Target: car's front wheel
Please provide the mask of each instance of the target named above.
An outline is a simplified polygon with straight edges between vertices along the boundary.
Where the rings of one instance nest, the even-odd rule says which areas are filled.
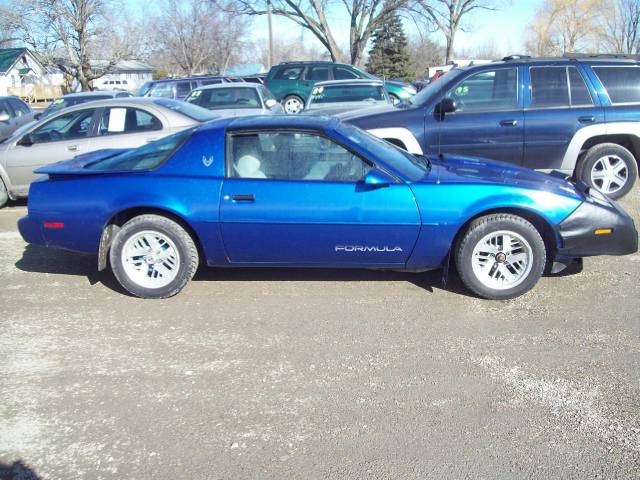
[[[304,101],[299,97],[295,95],[290,95],[285,97],[283,101],[283,108],[287,114],[296,114],[301,112],[304,107]]]
[[[198,265],[198,251],[190,235],[176,222],[163,216],[147,214],[136,217],[125,223],[114,238],[110,251],[110,262],[113,273],[123,288],[134,295],[144,298],[168,298],[178,293],[194,275]]]
[[[538,230],[528,221],[520,216],[509,214],[492,214],[477,219],[472,222],[458,243],[455,253],[456,266],[461,279],[467,288],[481,297],[489,299],[511,299],[526,293],[537,283],[544,270],[546,262],[546,251],[544,242]]]

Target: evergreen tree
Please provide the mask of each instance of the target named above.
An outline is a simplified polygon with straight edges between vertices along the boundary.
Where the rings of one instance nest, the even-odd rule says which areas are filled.
[[[393,14],[385,25],[374,33],[372,37],[373,41],[372,47],[369,53],[369,57],[366,67],[369,72],[384,79],[393,79],[412,80],[415,72],[412,72],[410,59],[407,48],[407,38],[404,32],[401,17],[397,14]]]

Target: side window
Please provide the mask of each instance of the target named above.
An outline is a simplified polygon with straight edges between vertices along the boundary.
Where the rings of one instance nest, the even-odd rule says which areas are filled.
[[[298,80],[300,77],[304,67],[297,66],[299,67],[283,67],[278,71],[274,77],[274,79],[279,80]]]
[[[28,106],[21,101],[17,99],[13,98],[9,98],[8,100],[16,115],[18,117],[22,116],[22,115],[30,113],[30,110]]]
[[[593,105],[593,100],[582,76],[576,67],[568,67],[568,71],[570,87],[571,106],[578,106]]]
[[[334,76],[335,80],[352,79],[356,79],[361,78],[357,75],[352,71],[346,68],[342,67],[335,67]]]
[[[191,82],[187,81],[183,82],[177,82],[176,87],[176,95],[179,96],[186,96],[191,90]]]
[[[314,67],[310,68],[306,75],[307,80],[323,81],[329,79],[329,67]]]
[[[485,71],[469,76],[451,90],[448,94],[457,104],[457,112],[482,112],[513,109],[518,108],[518,81],[517,68],[505,68],[492,71]]]
[[[566,67],[530,67],[532,103],[531,108],[556,107],[570,106],[569,93],[566,70]]]
[[[640,67],[593,67],[594,71],[604,86],[613,104],[622,103],[640,103]]]
[[[78,139],[87,137],[91,129],[92,119],[95,109],[86,109],[68,113],[57,117],[46,123],[32,132],[33,143],[44,143],[67,140]]]
[[[173,85],[170,83],[162,83],[160,84],[156,84],[151,90],[148,96],[154,97],[173,98]]]
[[[13,117],[13,113],[10,108],[8,102],[5,100],[0,100],[0,115],[8,115],[10,118]]]
[[[135,133],[158,130],[162,130],[162,124],[159,119],[147,112],[139,109],[119,107],[113,107],[104,110],[100,120],[99,135],[109,135]]]
[[[277,133],[262,133],[240,134],[232,135],[228,144],[229,176],[237,178],[267,178],[271,179],[340,182],[355,182],[361,180],[371,168],[367,163],[341,146],[324,137],[310,133],[281,132]]]
[[[203,86],[222,83],[222,80],[220,79],[212,79],[210,80],[204,80],[201,82]]]

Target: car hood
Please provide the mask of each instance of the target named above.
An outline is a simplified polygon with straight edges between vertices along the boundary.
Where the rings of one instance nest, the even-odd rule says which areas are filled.
[[[444,155],[440,157],[429,157],[432,163],[432,168],[428,175],[422,178],[419,182],[460,183],[495,184],[526,188],[547,191],[557,194],[577,199],[583,199],[584,188],[577,187],[563,177],[538,172],[503,162],[464,156]]]
[[[82,175],[104,173],[113,173],[113,171],[101,170],[91,170],[84,167],[99,160],[111,157],[132,149],[103,149],[79,155],[70,160],[61,161],[38,168],[33,172],[38,174],[59,175]]]
[[[366,108],[362,108],[357,110],[352,110],[348,112],[344,112],[337,115],[336,116],[341,119],[347,121],[357,118],[370,116],[387,113],[388,112],[398,111],[399,107],[392,104],[386,104],[388,105],[375,106]]]

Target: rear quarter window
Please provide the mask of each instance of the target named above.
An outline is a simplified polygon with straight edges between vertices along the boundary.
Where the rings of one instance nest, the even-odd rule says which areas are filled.
[[[613,104],[630,103],[640,103],[640,67],[593,67],[593,69],[605,88],[610,99]]]

